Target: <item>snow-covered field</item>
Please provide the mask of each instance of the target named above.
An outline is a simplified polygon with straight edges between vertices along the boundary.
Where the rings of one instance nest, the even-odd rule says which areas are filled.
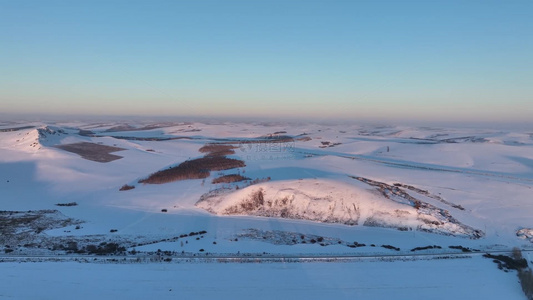
[[[0,249],[4,262],[0,264],[0,298],[30,299],[40,295],[52,300],[69,293],[78,293],[86,298],[145,298],[149,297],[226,298],[271,297],[314,298],[346,298],[357,296],[368,298],[452,298],[519,299],[523,296],[514,271],[507,273],[497,269],[497,265],[476,253],[507,251],[518,246],[531,265],[533,242],[533,130],[466,129],[395,126],[375,126],[266,123],[90,123],[74,122],[40,123],[3,123],[0,128]],[[221,257],[244,255],[262,257],[415,255],[408,260],[390,262],[377,260],[288,263],[265,261],[261,263],[165,262],[164,258],[210,256]],[[52,262],[53,257],[91,257],[104,252],[115,256],[159,258],[158,262],[119,264]],[[161,184],[138,183],[154,173],[179,180]],[[417,258],[418,254],[466,255],[470,258],[442,259]],[[240,175],[237,182],[211,183],[223,175]],[[41,257],[44,262],[19,264],[11,262],[26,257]],[[245,166],[221,165],[224,157],[243,161]],[[224,145],[225,151],[199,151],[204,145]],[[29,281],[36,283],[31,289],[22,287]],[[415,247],[436,246],[413,251]]]
[[[282,263],[246,264],[193,263],[179,264],[121,264],[59,263],[2,263],[0,276],[0,298],[7,299],[186,299],[350,299],[363,299],[524,299],[516,278],[496,269],[491,261],[483,258],[474,259],[401,261],[388,262],[366,261],[350,263]]]

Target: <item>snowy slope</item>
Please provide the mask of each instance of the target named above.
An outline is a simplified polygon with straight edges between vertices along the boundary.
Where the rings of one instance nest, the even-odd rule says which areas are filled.
[[[356,225],[398,228],[403,231],[410,230],[420,230],[445,234],[473,237],[471,228],[448,219],[441,220],[435,212],[414,207],[404,199],[404,203],[393,201],[372,190],[329,180],[309,180],[281,181],[253,185],[234,192],[211,193],[205,196],[196,206],[220,215],[248,215],[310,220],[327,223],[339,223],[349,225]]]

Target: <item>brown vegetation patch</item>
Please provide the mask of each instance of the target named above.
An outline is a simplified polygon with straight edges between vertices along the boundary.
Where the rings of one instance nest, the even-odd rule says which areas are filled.
[[[264,196],[263,189],[259,189],[251,194],[249,198],[242,202],[226,209],[226,213],[229,214],[236,214],[244,212],[250,212],[255,211],[262,208],[264,204]]]
[[[207,144],[205,145],[199,149],[199,152],[204,153],[209,153],[206,155],[228,155],[236,153],[232,150],[237,148],[237,147],[229,145],[223,144]]]
[[[80,155],[82,158],[93,161],[98,162],[105,163],[113,161],[122,158],[122,156],[114,155],[109,153],[126,150],[127,149],[122,148],[103,145],[86,142],[77,143],[62,145],[58,145],[54,147]]]
[[[135,188],[135,186],[130,185],[126,184],[122,186],[119,190],[120,191],[125,191],[130,190]]]
[[[200,158],[186,161],[175,167],[159,171],[152,174],[147,178],[139,181],[139,183],[157,184],[161,184],[176,181],[190,179],[200,179],[208,177],[210,175],[210,171],[218,171],[242,167],[246,166],[244,162],[240,160],[228,158],[223,156],[207,156]]]
[[[211,152],[205,155],[206,157],[211,156],[223,156],[235,154],[235,151],[233,150],[222,150],[224,151]]]
[[[0,211],[0,245],[8,245],[15,246],[24,242],[31,242],[35,241],[35,235],[50,229],[60,228],[81,223],[81,221],[68,218],[56,210],[38,210],[36,211]]]
[[[341,143],[334,143],[327,141],[322,141],[321,143],[322,145],[318,147],[320,148],[333,147],[343,144]]]
[[[214,179],[212,182],[214,184],[223,183],[227,183],[238,182],[246,180],[250,180],[250,178],[245,177],[238,174],[228,174],[230,175],[225,175]]]

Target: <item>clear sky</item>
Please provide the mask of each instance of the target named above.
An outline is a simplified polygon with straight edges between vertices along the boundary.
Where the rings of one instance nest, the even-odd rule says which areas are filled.
[[[57,114],[249,116],[329,118],[379,120],[389,119],[457,121],[527,121],[533,119],[533,0],[391,1],[308,1],[285,0],[259,1],[136,1],[90,0],[48,1],[0,0],[0,114]]]

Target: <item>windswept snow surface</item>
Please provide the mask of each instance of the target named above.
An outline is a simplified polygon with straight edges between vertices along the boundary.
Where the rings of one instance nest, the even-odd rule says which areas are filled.
[[[208,263],[122,264],[53,263],[2,263],[0,275],[0,299],[61,299],[73,297],[79,299],[252,299],[367,299],[525,299],[515,277],[497,270],[491,261],[483,258],[472,259],[403,261],[366,261],[343,263],[267,263],[263,264],[237,263]],[[450,274],[462,274],[457,277]]]
[[[208,122],[123,122],[87,123],[74,121],[59,123],[7,123],[0,126],[0,209],[10,216],[8,226],[1,224],[0,229],[10,233],[9,243],[0,244],[1,257],[17,259],[22,256],[68,257],[74,255],[92,258],[86,253],[68,253],[104,243],[126,247],[130,259],[134,250],[148,257],[159,257],[158,250],[169,252],[170,257],[208,255],[273,255],[278,256],[371,255],[464,254],[454,245],[487,252],[522,248],[526,259],[531,262],[533,214],[533,130],[470,129],[394,126]],[[81,287],[94,298],[139,297],[176,297],[177,289],[184,295],[232,297],[265,297],[312,298],[318,296],[344,298],[359,296],[366,298],[442,298],[442,294],[457,298],[522,299],[516,274],[502,272],[490,261],[474,253],[470,259],[376,261],[315,263],[209,264],[199,263],[80,264],[70,262],[0,263],[0,298],[33,298],[38,295],[52,299]],[[226,157],[242,160],[246,166],[211,173],[207,178],[176,181],[164,184],[143,184],[138,182],[151,174],[205,156],[198,150],[208,142],[235,145],[235,152]],[[75,223],[52,223],[42,228],[28,226],[26,216],[54,210]],[[84,145],[102,149],[123,149],[111,160],[90,160],[93,154],[84,157]],[[212,184],[213,179],[230,174],[238,174],[251,179],[241,182]],[[432,245],[441,247],[414,252],[410,249]],[[116,285],[106,280],[97,274],[112,274]],[[28,282],[32,279],[35,288],[19,288]],[[69,145],[77,145],[76,152],[65,151]],[[119,191],[126,184],[134,189]],[[196,279],[190,279],[184,274],[194,274]],[[6,235],[0,235],[1,242],[7,241]],[[105,287],[99,292],[97,283]],[[143,274],[151,274],[148,281]]]

